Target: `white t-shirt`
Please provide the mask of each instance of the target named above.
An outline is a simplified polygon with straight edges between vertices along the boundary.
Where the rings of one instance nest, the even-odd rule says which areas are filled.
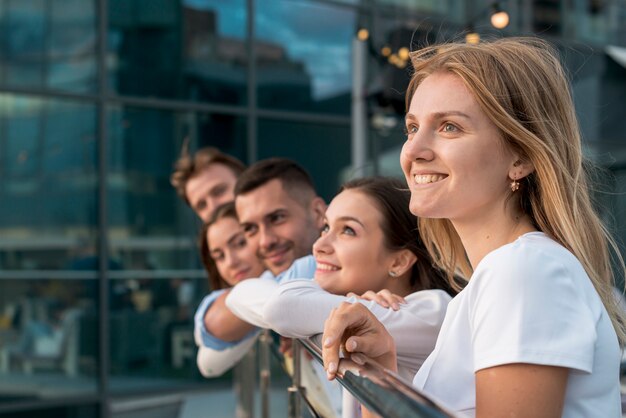
[[[236,285],[226,299],[227,305],[235,315],[252,324],[272,329],[285,337],[300,338],[309,337],[323,332],[324,323],[331,311],[345,301],[352,303],[358,302],[364,305],[383,323],[394,339],[397,351],[399,373],[411,379],[433,349],[451,296],[441,290],[426,290],[415,292],[405,297],[407,304],[401,304],[398,311],[383,307],[375,302],[331,294],[320,287],[315,281],[306,279],[295,279],[279,284],[274,281],[249,279]]]
[[[524,363],[557,366],[570,368],[565,397],[563,416],[569,418],[590,417],[621,418],[621,409],[619,375],[620,351],[616,335],[606,310],[582,265],[569,251],[539,231],[522,235],[513,243],[501,247],[490,253],[480,262],[467,286],[450,304],[434,350],[414,378],[414,385],[439,400],[452,409],[470,417],[476,415],[475,372],[488,367],[514,363]]]

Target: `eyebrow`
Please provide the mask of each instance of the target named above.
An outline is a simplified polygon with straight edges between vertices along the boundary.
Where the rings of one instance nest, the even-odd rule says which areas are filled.
[[[337,217],[336,221],[353,221],[357,223],[363,227],[364,229],[365,227],[365,225],[358,219],[354,217],[350,216],[342,216],[338,218]]]
[[[263,216],[263,219],[266,219],[271,217],[279,213],[283,212],[288,213],[288,209],[284,207],[280,207],[268,213]]]
[[[465,113],[458,111],[445,111],[443,112],[436,112],[430,115],[432,117],[436,119],[439,119],[444,118],[450,116],[457,116],[462,117],[467,119],[471,119],[471,117]],[[406,120],[416,120],[415,116],[413,114],[407,113],[405,119]]]

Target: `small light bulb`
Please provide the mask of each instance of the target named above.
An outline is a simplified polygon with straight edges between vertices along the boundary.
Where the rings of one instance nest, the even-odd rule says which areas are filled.
[[[386,46],[381,49],[381,54],[386,57],[388,57],[391,53],[391,48],[387,46]]]
[[[480,43],[480,36],[478,33],[474,32],[470,32],[465,35],[465,37],[466,43],[471,44],[476,44]]]
[[[503,11],[499,11],[491,15],[491,23],[494,27],[498,29],[502,29],[509,25],[509,16],[507,12]]]
[[[405,47],[403,47],[398,50],[398,55],[402,60],[407,61],[409,58],[409,49]]]
[[[360,29],[357,33],[357,38],[361,41],[366,41],[369,37],[369,31],[366,29]]]

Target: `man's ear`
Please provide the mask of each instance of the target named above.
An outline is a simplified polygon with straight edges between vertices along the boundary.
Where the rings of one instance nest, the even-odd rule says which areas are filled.
[[[327,207],[326,203],[324,201],[321,197],[317,196],[311,201],[310,206],[311,214],[314,220],[316,226],[320,229],[324,226],[324,219]]]
[[[407,249],[403,249],[396,252],[392,257],[391,264],[389,268],[389,272],[394,272],[397,277],[401,276],[405,273],[410,270],[417,261],[417,257],[414,253]]]

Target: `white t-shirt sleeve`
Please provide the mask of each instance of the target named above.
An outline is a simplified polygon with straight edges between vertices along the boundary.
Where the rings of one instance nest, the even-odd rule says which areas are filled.
[[[323,332],[323,325],[331,310],[336,307],[342,302],[350,299],[343,296],[334,295],[323,290],[315,281],[308,279],[291,279],[279,285],[267,300],[262,315],[268,326],[282,336],[294,338],[305,338]]]
[[[223,350],[217,350],[203,346],[199,346],[196,359],[198,369],[203,376],[208,378],[220,376],[239,362],[255,343],[257,339],[258,333],[252,338],[248,338],[230,347]]]
[[[596,329],[592,314],[581,293],[582,287],[577,285],[576,280],[588,280],[577,260],[567,250],[545,252],[532,246],[518,244],[505,247],[487,255],[479,265],[472,278],[474,284],[469,295],[470,301],[469,319],[473,349],[475,371],[499,365],[515,363],[525,363],[566,367],[590,373],[593,367],[594,349],[596,338]]]
[[[407,304],[402,304],[399,311],[382,307],[376,302],[336,295],[326,292],[313,280],[291,280],[280,285],[266,304],[263,313],[264,320],[269,326],[281,335],[294,338],[309,337],[323,332],[324,323],[331,311],[343,302],[360,303],[370,310],[385,326],[395,340],[398,357],[398,365],[409,376],[413,375],[433,349],[451,297],[441,290],[428,290],[416,292],[406,297]]]
[[[261,328],[270,328],[267,323],[263,318],[263,309],[266,302],[278,286],[278,283],[273,279],[260,278],[256,279],[250,279],[244,280],[233,287],[226,299],[226,305],[231,311],[235,315],[244,321]]]

